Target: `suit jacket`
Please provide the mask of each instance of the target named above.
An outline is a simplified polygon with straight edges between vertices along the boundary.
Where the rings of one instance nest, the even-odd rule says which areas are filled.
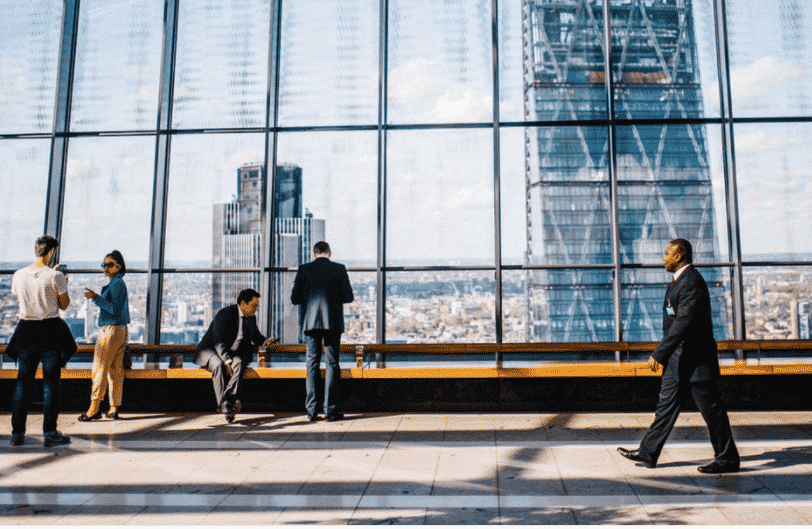
[[[222,308],[216,315],[198,346],[194,361],[198,365],[205,367],[209,355],[201,355],[202,351],[214,351],[224,362],[234,356],[239,356],[247,363],[251,362],[253,358],[254,346],[261,345],[266,339],[260,332],[257,326],[255,316],[248,317],[243,329],[243,336],[237,351],[232,353],[231,348],[237,336],[239,329],[239,321],[242,315],[237,304]]]
[[[716,342],[713,333],[709,288],[701,275],[691,264],[666,291],[663,307],[663,337],[651,356],[665,366],[663,377],[677,377],[680,382],[704,382],[716,379],[720,374]]]
[[[326,330],[343,333],[344,329],[343,304],[352,302],[354,298],[346,267],[340,263],[336,263],[325,257],[319,257],[308,263],[299,266],[291,295],[291,302],[295,305],[300,305],[299,312],[299,323],[302,331],[321,330]]]

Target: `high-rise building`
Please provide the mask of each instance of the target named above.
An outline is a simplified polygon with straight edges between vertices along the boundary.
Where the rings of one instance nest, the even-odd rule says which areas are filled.
[[[812,302],[805,302],[797,302],[797,321],[798,329],[797,338],[804,340],[812,339]]]
[[[213,267],[224,269],[249,269],[262,267],[262,205],[264,168],[262,164],[245,164],[237,170],[238,194],[232,202],[214,205],[213,226]],[[325,238],[325,221],[313,218],[309,212],[302,216],[302,168],[291,163],[277,166],[273,207],[274,221],[273,237],[275,250],[272,267],[295,268],[311,259],[312,244]],[[293,278],[290,273],[273,274],[271,292],[274,297],[271,304],[271,335],[278,338],[281,343],[299,343],[298,314],[289,299]],[[240,290],[247,288],[260,289],[260,275],[255,272],[238,272],[215,273],[212,282],[212,311],[215,312],[235,301]]]
[[[528,130],[525,143],[527,234],[526,264],[551,266],[613,265],[609,166],[611,157],[608,127],[582,124],[588,120],[605,120],[608,112],[605,67],[603,2],[591,0],[525,0],[523,25],[525,49],[525,119],[556,123]],[[704,125],[683,124],[617,125],[614,132],[617,165],[620,263],[660,263],[667,242],[680,236],[693,242],[695,262],[718,260],[711,182]],[[703,117],[691,0],[611,1],[611,57],[616,119],[679,119]],[[615,336],[612,271],[607,269],[554,269],[527,272],[527,316],[526,339],[530,341],[613,341]],[[640,269],[623,270],[622,339],[632,341],[658,340],[661,334],[662,299],[667,279],[663,272]],[[714,302],[714,319],[717,326],[726,325],[725,304]],[[702,270],[710,286],[718,290],[718,274],[712,270]]]
[[[274,267],[285,268],[295,268],[312,259],[312,248],[315,243],[325,239],[325,221],[321,219],[315,219],[308,213],[302,218],[277,218],[274,228],[275,249],[274,260]],[[279,339],[280,343],[299,343],[301,339],[298,323],[298,308],[292,305],[290,297],[295,276],[291,271],[273,275],[273,286],[274,300],[272,308],[272,334]]]

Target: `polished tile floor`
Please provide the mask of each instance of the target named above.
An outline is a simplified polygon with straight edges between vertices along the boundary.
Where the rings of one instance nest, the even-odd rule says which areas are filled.
[[[50,449],[42,446],[41,414],[31,413],[25,445],[10,447],[10,414],[0,414],[0,524],[118,525],[375,524],[812,524],[812,427],[809,412],[735,412],[730,414],[742,458],[742,471],[734,475],[702,475],[695,469],[713,456],[704,425],[697,413],[683,413],[656,469],[639,468],[616,453],[616,446],[634,447],[653,417],[651,413],[469,414],[348,414],[344,421],[308,423],[304,414],[245,413],[230,425],[215,414],[122,413],[123,421],[76,422],[77,413],[62,413],[58,428],[74,440],[70,445]]]

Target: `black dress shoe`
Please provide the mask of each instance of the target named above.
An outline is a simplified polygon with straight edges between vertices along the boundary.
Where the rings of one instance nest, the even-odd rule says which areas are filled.
[[[224,414],[227,422],[232,423],[235,417],[235,412],[232,406],[228,403],[224,402],[219,406],[218,411]]]
[[[344,417],[343,413],[333,413],[335,414],[328,415],[325,419],[329,422],[333,422],[338,421],[343,419]]]
[[[697,468],[700,473],[710,474],[733,473],[740,471],[740,466],[738,463],[714,461],[710,463]]]
[[[78,421],[83,422],[97,421],[97,420],[101,419],[102,415],[101,412],[98,412],[94,414],[89,416],[87,414],[83,414],[78,417]]]
[[[120,419],[119,418],[119,415],[117,411],[110,413],[106,413],[105,415],[107,419],[116,420]]]
[[[322,419],[321,418],[319,415],[315,414],[313,415],[308,415],[308,418],[309,422],[316,422]]]
[[[43,438],[45,447],[50,447],[68,444],[71,442],[70,437],[63,435],[58,431],[53,431],[55,432],[44,433]]]
[[[631,450],[620,447],[618,447],[617,450],[622,456],[628,459],[636,462],[648,468],[655,468],[656,464],[644,458],[640,453],[638,449]]]

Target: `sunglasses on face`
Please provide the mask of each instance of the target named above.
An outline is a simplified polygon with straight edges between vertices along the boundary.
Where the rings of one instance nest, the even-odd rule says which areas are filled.
[[[117,266],[117,263],[111,262],[106,262],[101,264],[102,268],[113,268]]]

